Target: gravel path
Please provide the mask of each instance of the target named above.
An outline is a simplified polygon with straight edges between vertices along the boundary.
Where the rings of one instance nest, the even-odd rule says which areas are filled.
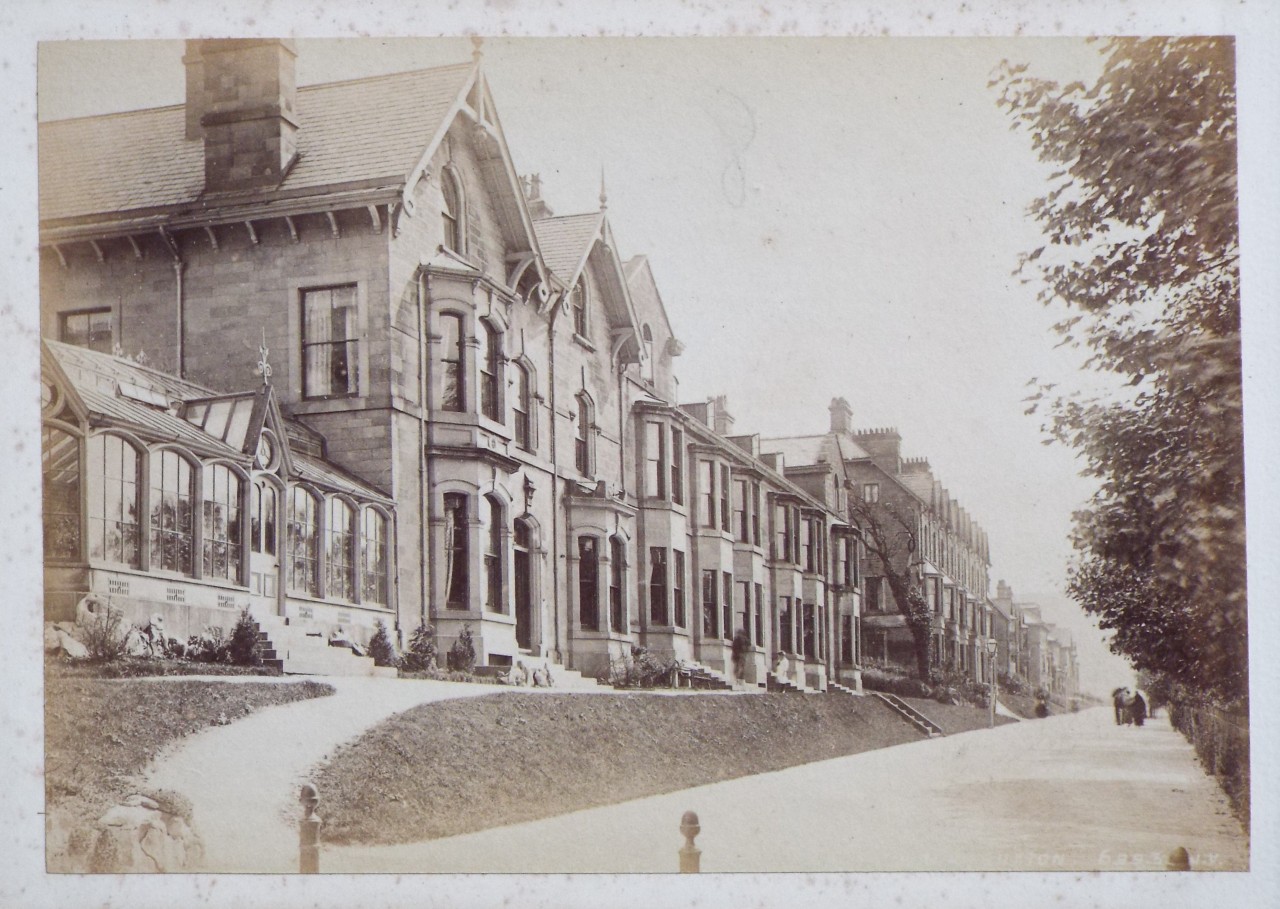
[[[224,727],[212,727],[184,740],[176,749],[163,753],[146,774],[148,785],[178,791],[192,800],[194,823],[204,842],[206,851],[205,869],[220,872],[288,872],[297,870],[298,842],[296,820],[300,813],[297,797],[303,775],[337,746],[391,715],[431,701],[496,694],[503,689],[494,686],[415,680],[325,677],[318,679],[334,686],[336,694],[293,704],[266,708]],[[219,676],[218,681],[237,681]]]
[[[1200,770],[1189,744],[1162,719],[1141,729],[1115,726],[1109,710],[1093,710],[909,744],[537,821],[411,845],[325,848],[321,869],[336,872],[670,872],[676,870],[680,814],[695,809],[701,820],[702,871],[1163,870],[1166,855],[1178,845],[1189,849],[1194,870],[1247,870],[1248,841],[1215,783]]]

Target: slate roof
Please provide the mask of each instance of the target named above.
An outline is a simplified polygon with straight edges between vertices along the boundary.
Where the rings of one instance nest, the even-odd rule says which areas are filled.
[[[779,438],[764,438],[760,440],[761,451],[768,453],[782,453],[786,466],[793,467],[802,467],[815,465],[823,461],[833,465],[838,456],[833,455],[829,436],[825,435]]]
[[[297,90],[298,160],[276,192],[301,194],[340,184],[401,186],[444,123],[475,67],[469,63],[424,70],[302,87]],[[41,221],[198,204],[204,185],[203,142],[185,139],[185,106],[176,106],[42,123],[39,127],[39,201]]]
[[[534,230],[544,261],[552,273],[568,285],[572,286],[592,244],[599,235],[604,219],[604,212],[597,211],[588,213],[533,220]]]
[[[223,440],[224,431],[217,435],[206,431],[180,414],[185,402],[216,398],[225,401],[256,396],[255,392],[233,395],[218,395],[210,389],[122,358],[46,339],[45,345],[89,412],[136,431],[145,438],[177,442],[205,454],[247,464],[252,456]],[[295,451],[291,453],[297,477],[331,489],[385,502],[389,501],[384,493],[326,461]],[[168,409],[128,397],[120,392],[121,385],[131,385],[164,398],[173,405]],[[300,426],[294,421],[287,421],[293,426]]]

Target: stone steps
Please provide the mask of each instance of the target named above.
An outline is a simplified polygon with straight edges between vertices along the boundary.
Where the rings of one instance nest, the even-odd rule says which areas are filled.
[[[350,648],[329,646],[327,637],[322,633],[277,617],[266,617],[256,622],[264,664],[291,675],[346,676],[378,676],[395,677],[396,669],[389,667],[377,667],[372,657],[356,655]]]
[[[882,692],[872,692],[875,696],[885,703],[894,711],[928,737],[939,737],[944,735],[941,727],[895,695]]]
[[[841,692],[852,696],[859,697],[865,696],[865,692],[860,692],[848,687],[841,683],[833,681],[828,681],[828,691],[832,691]]]

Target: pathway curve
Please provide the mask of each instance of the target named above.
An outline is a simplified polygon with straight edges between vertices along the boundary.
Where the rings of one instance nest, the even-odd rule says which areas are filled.
[[[222,727],[212,727],[184,740],[174,750],[165,752],[145,776],[149,786],[177,791],[192,800],[194,824],[205,844],[205,870],[221,872],[288,872],[298,870],[298,786],[305,773],[339,746],[389,716],[430,701],[497,694],[503,690],[494,686],[427,681],[368,678],[326,677],[315,680],[333,685],[335,695],[261,709],[250,716]]]
[[[1168,853],[1179,845],[1189,849],[1194,870],[1247,870],[1248,842],[1216,784],[1200,770],[1189,744],[1162,719],[1142,728],[1114,726],[1110,710],[1095,710],[904,745],[462,836],[402,846],[325,848],[323,871],[438,872],[675,872],[681,813],[694,809],[701,818],[702,871],[1109,870],[1162,870]]]

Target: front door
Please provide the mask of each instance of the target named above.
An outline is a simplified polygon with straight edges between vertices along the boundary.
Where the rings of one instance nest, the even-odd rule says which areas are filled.
[[[527,650],[531,648],[532,601],[530,541],[530,533],[528,525],[518,519],[515,523],[514,546],[514,564],[515,632],[518,649]]]
[[[252,612],[256,615],[277,615],[279,608],[278,506],[279,497],[276,488],[268,483],[259,480],[253,484],[251,492],[250,515],[250,548],[249,581]]]

